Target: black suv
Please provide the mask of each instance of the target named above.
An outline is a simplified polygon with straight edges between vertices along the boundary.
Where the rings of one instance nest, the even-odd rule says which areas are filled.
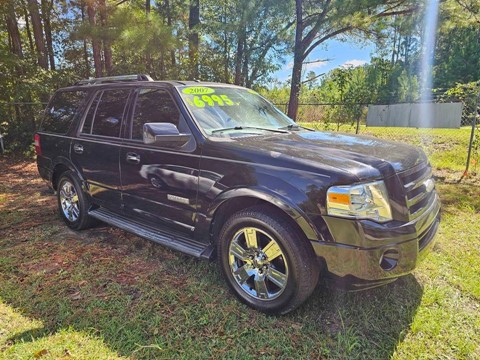
[[[48,105],[41,128],[34,136],[39,173],[57,193],[60,214],[68,226],[76,230],[84,229],[97,219],[190,255],[210,259],[216,256],[225,279],[235,294],[248,305],[267,313],[285,313],[299,306],[313,291],[321,274],[342,282],[356,290],[385,284],[412,271],[419,259],[432,245],[439,223],[440,205],[428,161],[422,150],[406,145],[372,138],[325,132],[316,132],[299,126],[254,91],[233,85],[182,81],[153,81],[146,75],[89,79],[57,91]]]

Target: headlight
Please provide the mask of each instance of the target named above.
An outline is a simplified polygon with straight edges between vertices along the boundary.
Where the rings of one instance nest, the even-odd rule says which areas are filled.
[[[383,181],[377,181],[375,182],[350,186],[332,186],[327,192],[327,213],[330,215],[348,218],[363,219],[370,219],[379,222],[386,222],[392,220],[391,209],[388,198],[388,194],[385,185]]]

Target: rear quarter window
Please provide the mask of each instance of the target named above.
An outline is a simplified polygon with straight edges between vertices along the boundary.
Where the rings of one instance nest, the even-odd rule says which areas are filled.
[[[87,94],[85,91],[59,91],[54,96],[47,108],[46,113],[40,128],[41,131],[49,132],[59,134],[66,134],[72,123],[77,110],[85,98]]]

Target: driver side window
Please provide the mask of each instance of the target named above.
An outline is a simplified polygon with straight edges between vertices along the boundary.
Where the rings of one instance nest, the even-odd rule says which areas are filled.
[[[168,92],[165,90],[157,88],[144,88],[139,90],[134,111],[131,132],[131,138],[134,140],[142,140],[143,136],[143,125],[146,123],[173,123],[182,132],[189,132],[181,118],[181,115],[174,101]]]

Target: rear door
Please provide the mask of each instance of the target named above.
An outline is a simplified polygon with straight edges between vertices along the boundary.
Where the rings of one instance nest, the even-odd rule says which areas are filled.
[[[71,150],[71,159],[82,172],[87,182],[88,189],[95,203],[118,212],[121,208],[121,189],[119,165],[119,158],[121,142],[120,134],[123,120],[126,111],[131,89],[108,89],[95,92],[77,138],[72,141]]]
[[[164,147],[144,144],[142,140],[143,134],[143,124],[150,122],[167,122],[175,124],[180,132],[191,134],[190,130],[170,93],[166,88],[154,87],[137,89],[131,118],[126,129],[125,141],[120,154],[120,162],[124,208],[125,212],[155,226],[167,226],[180,230],[186,231],[193,236],[193,229],[196,213],[196,201],[198,186],[198,175],[199,153],[194,139],[192,135],[190,141],[180,148]]]
[[[61,161],[61,159],[69,157],[71,138],[68,133],[73,124],[77,122],[77,118],[81,117],[81,109],[85,104],[88,93],[82,90],[66,91],[56,91],[54,96],[48,104],[43,121],[38,132],[40,138],[41,154],[37,154],[37,163],[40,174],[46,179],[51,180],[53,169],[57,161]]]

